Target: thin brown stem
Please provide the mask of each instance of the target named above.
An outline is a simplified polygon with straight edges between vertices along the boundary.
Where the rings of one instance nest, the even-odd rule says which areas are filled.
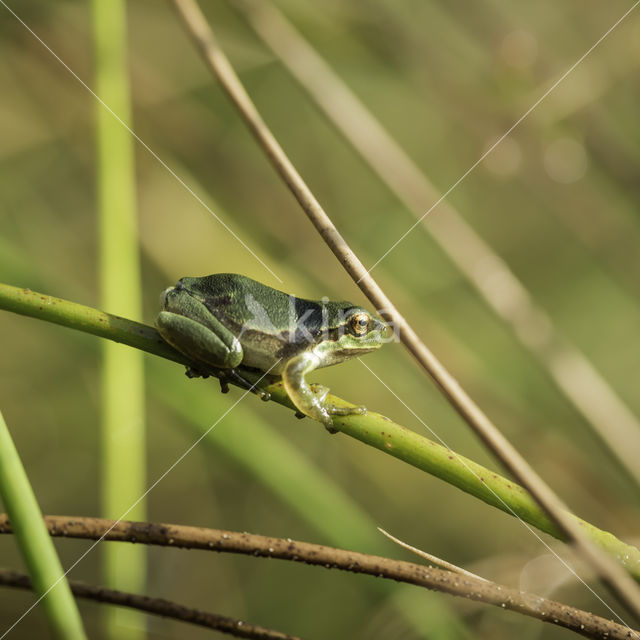
[[[478,578],[459,574],[444,570],[367,554],[287,539],[269,537],[246,533],[160,523],[142,523],[83,517],[45,516],[45,523],[52,536],[71,538],[98,539],[232,553],[286,560],[394,580],[482,602],[521,613],[534,618],[569,629],[587,638],[633,639],[640,640],[640,633],[585,611],[515,589]],[[13,532],[5,514],[0,514],[0,534]]]
[[[564,395],[586,419],[640,487],[640,421],[582,351],[564,338],[554,325],[552,319],[536,301],[509,266],[482,238],[451,203],[446,201],[426,175],[358,97],[272,2],[261,0],[229,0],[241,12],[255,31],[328,118],[379,177],[424,227],[499,317],[510,326],[516,339],[539,361]],[[425,217],[424,212],[432,209],[437,202],[437,213]]]
[[[236,619],[187,607],[165,599],[144,596],[98,586],[89,585],[78,581],[69,581],[72,593],[78,597],[129,608],[216,630],[236,637],[257,640],[300,640],[297,636],[293,636]],[[33,586],[29,576],[7,569],[0,569],[0,585],[11,587],[31,590]]]
[[[594,547],[567,513],[568,509],[552,490],[535,472],[426,346],[375,281],[341,235],[293,165],[265,123],[249,97],[224,53],[217,43],[211,30],[195,0],[172,0],[189,33],[209,68],[216,77],[278,173],[289,188],[318,232],[349,274],[383,317],[395,326],[404,345],[453,406],[486,445],[531,494],[553,521],[618,598],[640,621],[640,588],[616,563]]]

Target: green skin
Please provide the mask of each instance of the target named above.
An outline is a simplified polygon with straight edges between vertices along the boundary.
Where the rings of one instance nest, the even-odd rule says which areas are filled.
[[[337,407],[326,401],[327,388],[315,386],[312,390],[304,377],[315,369],[339,363],[377,349],[388,339],[388,329],[383,323],[364,309],[349,302],[313,301],[294,297],[238,274],[215,274],[207,277],[183,278],[162,294],[162,306],[155,325],[165,341],[197,363],[197,367],[187,368],[189,377],[215,375],[220,379],[223,392],[227,391],[230,382],[255,392],[266,400],[270,396],[259,388],[280,378],[287,393],[299,412],[323,423],[330,432],[334,431],[331,415],[365,414],[365,407]]]

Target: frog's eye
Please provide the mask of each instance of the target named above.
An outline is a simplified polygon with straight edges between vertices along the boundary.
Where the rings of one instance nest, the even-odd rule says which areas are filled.
[[[370,317],[365,313],[356,313],[351,317],[349,322],[351,331],[355,336],[361,336],[365,335],[368,331],[370,322]]]

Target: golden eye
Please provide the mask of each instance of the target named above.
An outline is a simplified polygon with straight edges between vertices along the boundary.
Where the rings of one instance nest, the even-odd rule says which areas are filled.
[[[369,327],[370,319],[368,315],[364,313],[358,313],[351,317],[350,322],[350,327],[353,334],[357,336],[361,336],[365,335],[368,331]]]

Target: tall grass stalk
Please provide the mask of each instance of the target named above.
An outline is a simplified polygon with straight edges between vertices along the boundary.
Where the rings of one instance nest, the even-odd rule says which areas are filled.
[[[81,618],[52,541],[44,523],[38,504],[19,456],[3,417],[0,412],[0,494],[13,528],[19,548],[32,579],[36,596],[42,597],[41,604],[55,637],[65,640],[82,640],[86,638]]]
[[[132,139],[126,128],[101,105],[97,107],[97,144],[98,166],[97,185],[100,216],[100,263],[102,307],[135,319],[141,315],[141,295],[137,227],[134,154]],[[103,404],[102,497],[104,515],[114,518],[120,517],[144,494],[146,474],[144,425],[145,421],[143,360],[141,353],[106,341],[104,347],[102,400]],[[126,47],[126,6],[124,0],[93,0],[92,5],[95,58],[95,84],[97,94],[124,123],[131,123],[131,112]],[[109,587],[140,593],[145,589],[146,559],[144,547],[104,545],[104,580]],[[144,638],[144,616],[134,610],[108,609],[106,623],[111,638]],[[137,520],[146,520],[146,509],[141,501],[127,516]]]

